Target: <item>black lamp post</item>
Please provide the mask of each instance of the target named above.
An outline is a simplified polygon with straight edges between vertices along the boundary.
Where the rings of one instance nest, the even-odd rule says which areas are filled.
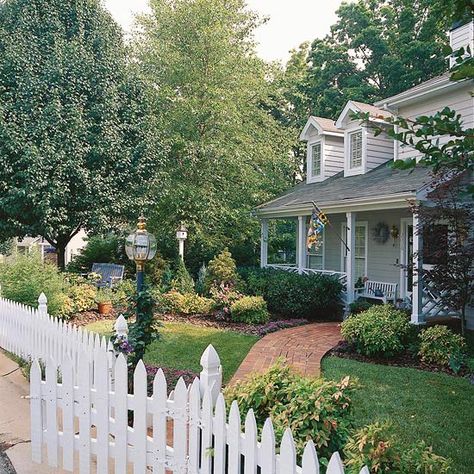
[[[139,219],[136,231],[127,237],[125,247],[128,258],[136,262],[137,278],[137,291],[140,292],[142,290],[144,278],[144,271],[145,263],[153,258],[156,253],[156,241],[155,236],[147,232],[145,219],[142,215]]]

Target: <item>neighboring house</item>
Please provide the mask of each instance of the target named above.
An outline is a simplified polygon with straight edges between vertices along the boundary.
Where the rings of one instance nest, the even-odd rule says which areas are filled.
[[[372,281],[392,284],[391,289],[396,289],[398,301],[412,308],[412,323],[423,323],[427,317],[452,315],[452,310],[443,306],[420,272],[405,270],[411,264],[422,271],[421,260],[413,256],[423,254],[423,232],[414,232],[418,227],[417,217],[410,212],[410,202],[426,200],[430,171],[421,167],[404,171],[394,169],[388,165],[393,160],[417,156],[417,151],[392,140],[385,133],[375,136],[369,125],[374,124],[383,128],[386,123],[384,119],[394,114],[409,118],[425,115],[431,115],[448,106],[462,115],[465,127],[472,127],[474,123],[473,81],[451,82],[447,73],[373,105],[349,101],[336,122],[326,118],[310,117],[301,134],[300,139],[307,142],[307,179],[277,198],[258,207],[257,212],[262,227],[261,250],[261,265],[302,273],[315,272],[336,275],[346,286],[346,301],[351,303],[355,299],[354,289],[356,282],[365,277]],[[293,218],[297,221],[296,263],[287,265],[273,265],[268,262],[268,227],[269,219]],[[315,252],[307,252],[306,238],[313,200],[325,212],[331,223],[325,227],[322,246]],[[474,27],[472,22],[453,29],[450,33],[451,44],[454,50],[469,44],[473,50]],[[370,119],[368,125],[351,119],[352,112],[368,112]],[[429,233],[425,233],[425,248],[433,243]],[[447,232],[446,226],[441,226],[436,232]],[[467,323],[474,327],[474,317]],[[347,241],[349,252],[341,240]],[[422,265],[431,264],[425,260]]]
[[[26,254],[35,251],[39,252],[43,261],[48,260],[56,261],[56,249],[52,246],[42,237],[34,237],[26,236],[22,238],[16,238],[13,243],[14,249],[20,253]],[[84,230],[82,230],[74,236],[66,247],[65,260],[66,266],[86,245],[87,236]]]

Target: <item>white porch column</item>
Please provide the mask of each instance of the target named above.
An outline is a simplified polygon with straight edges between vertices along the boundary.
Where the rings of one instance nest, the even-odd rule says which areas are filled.
[[[306,220],[305,216],[298,216],[297,241],[297,261],[298,273],[302,273],[306,265]]]
[[[413,214],[413,273],[412,307],[411,323],[416,324],[423,324],[424,322],[422,315],[423,307],[423,283],[422,276],[423,262],[422,258],[423,250],[423,241],[422,228],[417,215]]]
[[[346,263],[347,283],[347,303],[349,304],[354,301],[355,272],[355,234],[356,218],[356,214],[352,212],[347,212],[346,215],[347,237],[347,243],[349,250],[347,253]]]
[[[261,268],[267,267],[268,261],[268,234],[269,232],[268,219],[261,219],[261,241],[260,260],[260,264]]]

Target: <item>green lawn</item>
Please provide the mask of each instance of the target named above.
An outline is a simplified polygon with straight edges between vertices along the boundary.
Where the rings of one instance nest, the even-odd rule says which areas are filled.
[[[405,444],[423,440],[432,445],[435,452],[453,460],[453,473],[464,474],[474,474],[474,386],[466,379],[411,369],[385,366],[365,363],[333,357],[329,357],[323,360],[323,375],[331,379],[339,379],[347,374],[358,378],[363,387],[354,395],[354,420],[357,428],[376,421],[388,420],[392,422],[394,431]]]
[[[145,362],[153,365],[185,370],[189,370],[199,373],[201,369],[199,361],[203,352],[208,345],[212,344],[219,354],[223,368],[223,375],[224,383],[229,381],[250,349],[258,339],[257,337],[213,328],[202,327],[190,324],[182,323],[166,322],[160,330],[161,339],[151,344],[145,355]],[[102,321],[87,325],[87,329],[98,333],[111,335],[113,321]]]

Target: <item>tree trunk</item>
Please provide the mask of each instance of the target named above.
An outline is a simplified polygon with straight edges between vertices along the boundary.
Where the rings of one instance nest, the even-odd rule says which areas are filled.
[[[66,263],[66,254],[65,256],[66,248],[67,244],[63,244],[63,243],[59,244],[59,242],[56,247],[57,259],[57,263],[58,267],[62,272],[65,271]]]

